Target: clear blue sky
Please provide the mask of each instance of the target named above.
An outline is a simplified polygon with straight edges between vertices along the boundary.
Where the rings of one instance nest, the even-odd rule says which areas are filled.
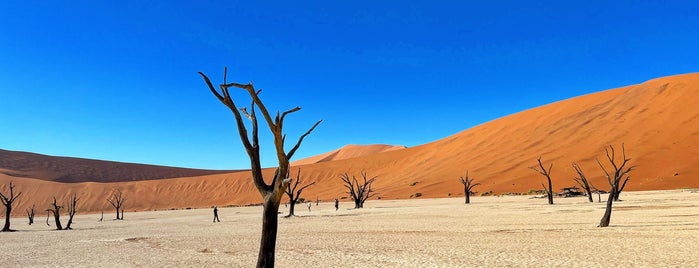
[[[381,143],[414,146],[437,140],[499,117],[566,98],[640,82],[656,77],[699,71],[699,8],[695,1],[423,1],[414,4],[407,1],[300,1],[1,1],[0,10],[0,148],[66,156],[200,168],[223,169],[249,168],[249,163],[238,138],[231,112],[211,95],[196,71],[203,71],[220,84],[224,65],[229,67],[229,81],[254,81],[269,109],[282,111],[298,105],[304,108],[286,119],[288,141],[293,141],[319,118],[324,121],[298,151],[295,160],[348,145]],[[268,137],[262,141],[265,167],[275,164]]]

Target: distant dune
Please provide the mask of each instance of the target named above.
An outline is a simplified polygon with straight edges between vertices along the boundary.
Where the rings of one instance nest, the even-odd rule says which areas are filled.
[[[75,183],[73,182],[110,182],[152,180],[171,178],[200,176],[205,175],[227,173],[233,170],[205,170],[149,165],[97,160],[69,157],[62,157],[50,156],[32,153],[4,150],[0,149],[0,173],[20,177],[27,177],[50,181]]]
[[[398,150],[408,148],[404,146],[399,146],[379,144],[372,145],[347,145],[339,149],[326,153],[291,162],[292,165],[303,165],[312,164],[331,161],[348,159],[371,155],[383,152]]]
[[[381,149],[368,154],[364,149],[355,151],[350,147],[295,162],[302,170],[303,180],[318,182],[304,191],[304,198],[327,200],[347,196],[338,178],[344,172],[358,175],[364,169],[371,176],[378,176],[375,186],[381,197],[387,199],[403,199],[420,192],[423,197],[443,197],[463,194],[463,189],[458,180],[468,169],[480,184],[475,190],[481,192],[526,192],[531,189],[540,189],[544,178],[528,168],[536,164],[536,158],[541,156],[544,163],[554,163],[552,177],[555,189],[574,185],[571,162],[577,161],[595,186],[604,189],[609,187],[594,159],[604,160],[604,146],[612,144],[618,149],[624,143],[632,164],[637,166],[626,189],[630,191],[673,189],[685,187],[699,187],[699,85],[699,74],[686,74],[655,79],[639,84],[595,93],[553,103],[494,120],[434,142],[415,147],[392,150]],[[26,192],[22,206],[33,202],[45,207],[52,195],[63,197],[75,191],[83,195],[84,210],[97,211],[108,208],[104,199],[111,189],[121,188],[130,198],[126,210],[141,210],[260,203],[261,198],[253,185],[248,172],[244,171],[205,175],[184,175],[179,178],[107,183],[65,183],[46,181],[38,168],[32,172],[19,173],[5,172],[0,174],[0,185],[13,179],[21,190]],[[274,171],[270,169],[265,171],[269,177]],[[313,142],[311,137],[305,142]],[[109,180],[95,179],[101,182]]]

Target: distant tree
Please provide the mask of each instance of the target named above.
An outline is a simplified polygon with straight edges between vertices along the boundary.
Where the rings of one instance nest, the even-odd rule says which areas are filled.
[[[539,173],[547,178],[548,186],[547,188],[542,182],[542,187],[543,187],[547,195],[549,204],[554,204],[553,199],[552,183],[551,178],[551,171],[553,164],[552,162],[547,170],[542,163],[541,158],[540,156],[537,160],[538,162],[538,166],[539,167],[535,166],[529,168]]]
[[[63,228],[60,219],[60,210],[64,207],[57,204],[57,201],[55,195],[53,198],[52,208],[47,209],[46,211],[50,214],[52,213],[54,217],[56,226],[56,230],[63,230]],[[48,224],[48,217],[47,219],[47,226]]]
[[[615,150],[613,146],[609,144],[609,148],[605,148],[606,156],[612,167],[613,171],[610,173],[611,169],[608,171],[598,159],[597,162],[604,173],[610,186],[610,189],[605,211],[598,227],[605,227],[609,226],[612,210],[613,203],[615,199],[618,199],[618,195],[623,188],[620,184],[622,178],[626,176],[626,180],[624,182],[624,186],[629,178],[627,174],[635,168],[635,166],[626,167],[630,159],[626,157],[624,144],[622,143],[622,159],[621,163],[617,163],[617,159]]]
[[[306,188],[315,184],[317,182],[312,182],[304,185],[299,188],[298,187],[302,182],[300,176],[301,170],[299,167],[297,175],[295,179],[292,178],[290,183],[285,192],[290,200],[289,203],[290,204],[289,209],[289,214],[285,217],[295,216],[294,211],[295,205],[298,201],[301,195],[302,191]]]
[[[123,220],[123,210],[121,210],[121,218],[120,215],[120,210],[126,200],[125,196],[123,195],[122,191],[117,189],[112,192],[110,197],[106,200],[115,208],[116,212],[116,220]]]
[[[31,204],[33,205],[31,207],[26,209],[27,214],[29,222],[27,223],[30,225],[32,225],[34,223],[35,211],[35,204]]]
[[[460,182],[464,185],[465,199],[465,204],[469,204],[470,202],[470,196],[473,192],[472,191],[473,187],[480,185],[480,183],[477,183],[473,184],[474,178],[469,178],[469,173],[467,169],[465,177],[460,177]]]
[[[618,191],[615,195],[614,197],[614,201],[620,201],[619,196],[620,194],[624,189],[627,183],[630,179],[630,177],[631,176],[627,175]]]
[[[15,186],[11,180],[9,186],[9,192],[6,196],[3,192],[7,190],[8,186],[3,186],[3,191],[0,191],[0,200],[5,207],[5,222],[2,232],[9,232],[14,231],[10,227],[10,222],[13,202],[19,197],[21,196],[22,192],[16,194],[14,191]]]
[[[260,91],[255,89],[252,83],[244,84],[226,82],[227,68],[224,68],[223,83],[219,85],[219,91],[213,85],[208,77],[204,73],[199,72],[212,94],[222,103],[232,111],[235,118],[239,136],[251,162],[251,170],[253,182],[263,199],[263,215],[261,240],[257,263],[257,267],[274,267],[276,242],[278,226],[278,212],[281,199],[289,183],[286,177],[289,173],[289,161],[300,146],[303,140],[307,136],[320,124],[322,120],[317,121],[311,128],[301,135],[296,143],[289,151],[285,153],[285,146],[286,136],[283,132],[284,117],[302,109],[298,106],[282,113],[277,112],[276,117],[272,117],[259,97]],[[258,107],[273,136],[278,165],[271,183],[267,184],[264,179],[260,159],[260,150],[258,138],[258,121],[256,113]],[[251,99],[250,111],[245,107],[239,109],[234,102],[229,92],[229,88],[239,88],[247,92]],[[242,116],[248,118],[251,122],[252,132],[250,136]]]
[[[354,175],[350,178],[347,173],[341,174],[341,179],[345,185],[343,185],[348,191],[348,192],[355,203],[355,208],[363,208],[364,202],[371,197],[375,196],[377,194],[372,188],[372,184],[376,179],[378,177],[367,178],[366,171],[362,171],[361,174],[363,180],[360,182]]]
[[[72,198],[72,199],[69,200],[68,207],[69,219],[65,228],[65,230],[70,230],[71,228],[72,230],[71,225],[73,222],[74,215],[76,214],[77,210],[77,205],[79,198],[77,198],[77,194],[74,194]]]
[[[574,178],[574,181],[582,187],[585,191],[589,202],[593,203],[594,201],[592,197],[592,192],[591,188],[595,188],[594,187],[587,179],[583,171],[579,166],[577,163],[573,162],[572,165],[578,175],[578,176]]]

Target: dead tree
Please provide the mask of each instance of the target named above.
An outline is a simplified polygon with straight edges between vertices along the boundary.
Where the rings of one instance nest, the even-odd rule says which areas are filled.
[[[537,158],[538,163],[538,167],[534,166],[529,168],[539,173],[547,178],[548,186],[547,188],[542,182],[542,187],[543,187],[547,195],[549,204],[553,205],[553,198],[552,183],[550,175],[551,175],[551,168],[552,170],[553,163],[551,163],[548,169],[545,168],[543,164],[542,165],[541,157]]]
[[[605,211],[598,227],[605,227],[609,226],[614,199],[618,199],[618,195],[623,187],[619,188],[621,180],[625,175],[627,178],[624,182],[624,187],[628,179],[628,173],[633,170],[635,166],[626,167],[630,159],[626,157],[624,144],[622,143],[622,161],[619,165],[614,147],[610,144],[609,148],[605,148],[606,156],[611,165],[614,170],[611,174],[602,164],[598,159],[597,162],[604,173],[610,186],[610,189]]]
[[[263,200],[263,216],[261,240],[257,263],[257,267],[274,267],[276,241],[278,226],[278,211],[281,199],[289,183],[286,177],[289,172],[289,161],[301,145],[303,139],[307,136],[320,124],[322,120],[317,121],[312,127],[303,134],[289,151],[285,153],[285,135],[283,131],[284,118],[288,115],[302,109],[298,106],[272,117],[268,110],[259,97],[260,91],[255,89],[252,83],[244,84],[226,82],[227,68],[224,67],[223,83],[216,89],[206,75],[200,71],[199,74],[204,80],[208,88],[217,99],[232,111],[237,126],[239,137],[250,159],[252,179]],[[260,150],[258,136],[258,120],[256,112],[258,108],[270,131],[273,136],[278,165],[273,178],[269,184],[264,180],[260,158]],[[229,92],[229,88],[238,88],[244,90],[251,98],[250,111],[245,106],[239,109],[234,102]],[[251,121],[251,136],[249,133],[242,116],[244,116]]]
[[[32,225],[34,223],[35,211],[35,204],[31,204],[33,205],[30,208],[26,209],[26,210],[29,222],[27,223],[30,225]]]
[[[298,201],[301,195],[302,191],[306,188],[315,184],[316,182],[309,183],[299,188],[297,187],[303,182],[300,178],[301,171],[299,168],[296,179],[292,179],[293,183],[291,181],[285,192],[290,200],[289,213],[286,217],[295,216],[294,211],[295,205]]]
[[[79,199],[75,193],[70,201],[69,199],[68,207],[69,219],[66,225],[65,230],[69,230],[72,229],[71,226],[75,213],[76,215],[77,209],[77,204]]]
[[[121,190],[114,190],[109,198],[107,198],[107,201],[115,208],[116,212],[116,220],[123,220],[123,211],[122,209],[122,214],[121,218],[119,212],[123,205],[126,200]]]
[[[588,181],[584,173],[577,163],[573,162],[572,165],[578,175],[578,176],[574,178],[574,181],[584,189],[588,198],[589,202],[593,203],[594,201],[592,197],[592,191],[591,189],[595,187]]]
[[[618,191],[615,195],[614,197],[614,201],[620,201],[619,196],[620,194],[624,189],[627,183],[630,179],[630,176],[627,175],[624,181]]]
[[[10,227],[10,222],[13,202],[19,197],[21,196],[22,192],[15,194],[14,190],[15,186],[12,181],[9,184],[9,192],[8,196],[3,193],[7,188],[6,186],[3,187],[3,191],[0,191],[0,200],[5,207],[5,222],[2,232],[9,232],[14,231]]]
[[[56,230],[63,230],[63,228],[60,219],[60,210],[64,207],[57,204],[57,201],[55,195],[53,198],[53,203],[51,204],[53,208],[50,208],[46,210],[49,214],[53,213],[55,221],[56,226]],[[47,225],[49,225],[48,222],[48,214],[47,217]]]
[[[351,179],[347,173],[342,174],[340,177],[344,184],[344,187],[347,188],[348,192],[355,203],[355,208],[363,208],[364,202],[371,197],[375,196],[377,194],[372,188],[372,183],[376,180],[376,176],[368,179],[367,176],[366,171],[362,171],[361,174],[363,180],[361,182],[353,175]]]
[[[470,196],[473,192],[472,191],[473,187],[480,185],[480,183],[477,183],[473,184],[473,182],[474,178],[469,178],[469,173],[467,169],[465,177],[460,177],[460,182],[464,185],[465,199],[465,204],[469,204],[470,202]]]

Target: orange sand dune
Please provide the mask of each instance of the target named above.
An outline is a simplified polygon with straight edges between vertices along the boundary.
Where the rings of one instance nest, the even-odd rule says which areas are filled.
[[[350,144],[338,149],[322,154],[291,162],[292,165],[304,165],[317,163],[331,161],[348,159],[360,157],[378,153],[396,150],[405,149],[405,146],[398,146],[378,144],[370,145],[354,145]]]
[[[303,180],[318,182],[304,191],[304,198],[327,200],[347,196],[337,176],[343,173],[358,174],[364,169],[372,176],[378,176],[375,186],[382,198],[396,199],[407,198],[418,192],[424,197],[441,197],[462,194],[463,189],[458,179],[468,169],[480,184],[475,191],[514,192],[525,192],[531,189],[540,189],[544,178],[528,168],[536,164],[536,158],[540,155],[546,164],[553,162],[553,184],[556,189],[573,185],[571,162],[577,161],[595,186],[604,189],[608,186],[595,162],[595,157],[604,160],[604,146],[612,144],[619,149],[622,142],[626,143],[627,155],[636,166],[626,190],[674,189],[684,187],[699,187],[699,87],[699,74],[687,74],[651,80],[644,83],[600,92],[558,102],[521,112],[480,125],[435,142],[415,147],[389,151],[352,158],[301,165]],[[0,184],[5,184],[12,179],[25,194],[22,206],[33,202],[45,207],[52,195],[64,196],[74,191],[83,195],[84,211],[97,211],[108,208],[104,199],[111,189],[121,188],[128,197],[127,210],[142,210],[257,203],[261,200],[253,185],[248,172],[240,171],[223,174],[156,180],[113,183],[75,183],[69,184],[21,178],[0,174]],[[267,176],[271,176],[274,170],[266,170]]]

